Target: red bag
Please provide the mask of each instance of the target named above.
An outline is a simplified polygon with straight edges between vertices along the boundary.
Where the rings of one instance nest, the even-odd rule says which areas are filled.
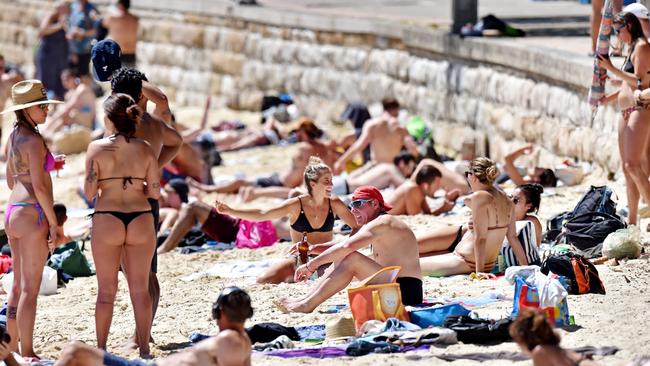
[[[6,255],[0,254],[0,273],[7,273],[12,267],[13,261],[11,257]]]

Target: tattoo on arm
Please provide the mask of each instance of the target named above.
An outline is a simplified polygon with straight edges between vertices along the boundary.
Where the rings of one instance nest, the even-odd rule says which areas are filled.
[[[7,309],[7,318],[12,319],[16,319],[17,315],[17,307],[11,307],[10,305]]]
[[[94,160],[91,160],[90,164],[90,168],[87,175],[86,180],[87,183],[92,183],[96,181],[97,177],[97,173],[94,168]]]

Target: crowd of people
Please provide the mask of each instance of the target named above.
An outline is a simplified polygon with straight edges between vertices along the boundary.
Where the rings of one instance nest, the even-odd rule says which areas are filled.
[[[128,344],[144,358],[150,356],[151,330],[160,295],[156,257],[176,249],[190,231],[197,228],[210,240],[222,243],[235,243],[241,228],[252,222],[267,222],[277,236],[293,242],[292,252],[257,278],[258,283],[298,282],[317,277],[312,289],[302,297],[281,299],[275,303],[284,312],[310,312],[355,280],[365,279],[385,267],[400,266],[398,282],[404,306],[423,303],[423,277],[475,273],[478,278],[488,278],[501,254],[520,265],[538,264],[537,247],[541,244],[542,226],[537,216],[544,187],[555,187],[559,181],[552,167],[533,167],[524,173],[514,162],[523,155],[531,154],[535,147],[529,144],[508,154],[500,166],[488,157],[473,158],[462,172],[422,154],[413,137],[399,121],[400,103],[394,98],[382,100],[383,114],[371,119],[369,113],[354,113],[364,121],[355,125],[355,133],[340,140],[332,141],[313,119],[303,116],[288,124],[273,113],[266,114],[262,131],[241,131],[234,125],[208,126],[209,97],[198,129],[177,122],[164,93],[136,68],[136,37],[139,19],[129,12],[129,0],[118,0],[113,12],[105,17],[87,0],[60,1],[40,24],[35,79],[26,79],[18,69],[6,69],[0,55],[0,107],[16,119],[3,151],[7,183],[11,192],[5,214],[5,228],[12,254],[14,277],[7,308],[8,343],[0,342],[0,357],[8,351],[19,351],[22,356],[38,358],[32,343],[42,269],[51,251],[62,242],[61,219],[57,219],[50,173],[64,157],[51,154],[48,144],[54,134],[70,125],[96,130],[94,82],[110,82],[111,93],[103,102],[104,125],[85,153],[84,198],[94,210],[90,236],[98,286],[95,309],[96,348],[75,341],[64,350],[57,365],[120,365],[128,362],[106,352],[120,270],[127,280],[136,326]],[[619,91],[602,102],[617,99],[623,116],[618,135],[628,196],[629,224],[636,224],[640,197],[650,203],[648,138],[650,130],[645,124],[650,97],[648,16],[635,6],[633,11],[619,13],[613,22],[620,41],[630,48],[622,69],[616,68],[606,56],[599,63],[618,78]],[[253,315],[249,296],[239,288],[224,289],[212,308],[221,333],[187,351],[156,361],[158,365],[195,364],[250,364],[250,343],[242,324]],[[215,153],[281,142],[296,143],[287,168],[267,176],[239,178],[214,184],[210,171]],[[538,365],[551,358],[561,365],[581,362],[575,354],[564,352],[545,319],[538,313],[524,310],[511,329],[512,336]],[[442,215],[462,205],[468,208],[471,216],[465,225],[441,227],[416,234],[400,215]],[[244,202],[261,197],[276,197],[284,200],[266,209],[236,208],[222,201],[204,202],[206,193],[239,194]],[[516,222],[528,222],[533,226],[534,241],[521,239]],[[301,263],[297,243],[307,240],[309,261]],[[334,235],[336,219],[346,227],[343,238]],[[517,187],[509,194],[499,185],[508,181]],[[104,29],[108,40],[92,43]],[[9,94],[13,105],[3,107]]]

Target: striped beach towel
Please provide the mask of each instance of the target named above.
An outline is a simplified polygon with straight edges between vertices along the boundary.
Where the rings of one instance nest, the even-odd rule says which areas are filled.
[[[529,266],[534,264],[539,265],[542,263],[541,262],[536,243],[536,235],[534,225],[531,221],[516,221],[519,242],[523,245]],[[508,241],[505,240],[501,249],[501,255],[503,256],[505,268],[519,265],[513,250]]]

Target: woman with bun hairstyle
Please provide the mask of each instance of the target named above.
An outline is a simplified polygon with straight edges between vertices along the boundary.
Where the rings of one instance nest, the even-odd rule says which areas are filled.
[[[144,140],[133,137],[142,112],[131,97],[125,94],[118,93],[109,96],[104,103],[105,123],[108,129],[117,133],[90,143],[86,156],[86,177],[84,187],[86,197],[90,200],[97,197],[93,218],[91,240],[93,256],[97,273],[98,289],[95,313],[97,343],[99,348],[106,349],[118,282],[117,274],[121,263],[124,267],[135,317],[138,344],[141,356],[149,356],[149,342],[152,314],[151,300],[148,290],[149,272],[155,245],[155,237],[152,210],[146,198],[158,199],[160,195],[159,173],[157,160],[148,144]]]
[[[534,366],[544,366],[548,365],[561,366],[597,366],[599,364],[583,355],[564,349],[560,346],[560,339],[559,335],[555,333],[551,324],[545,313],[539,309],[527,307],[520,310],[519,314],[513,323],[509,326],[509,334],[522,350],[531,357]]]
[[[434,276],[445,276],[475,272],[481,277],[488,276],[482,272],[490,272],[495,263],[506,235],[511,244],[517,258],[523,265],[527,264],[526,256],[517,237],[515,222],[514,204],[510,198],[501,190],[493,184],[498,174],[496,164],[491,160],[483,157],[472,160],[468,170],[465,174],[473,193],[465,199],[465,204],[471,208],[472,218],[465,229],[461,227],[444,228],[418,237],[418,243],[420,247],[420,261],[423,275]]]

